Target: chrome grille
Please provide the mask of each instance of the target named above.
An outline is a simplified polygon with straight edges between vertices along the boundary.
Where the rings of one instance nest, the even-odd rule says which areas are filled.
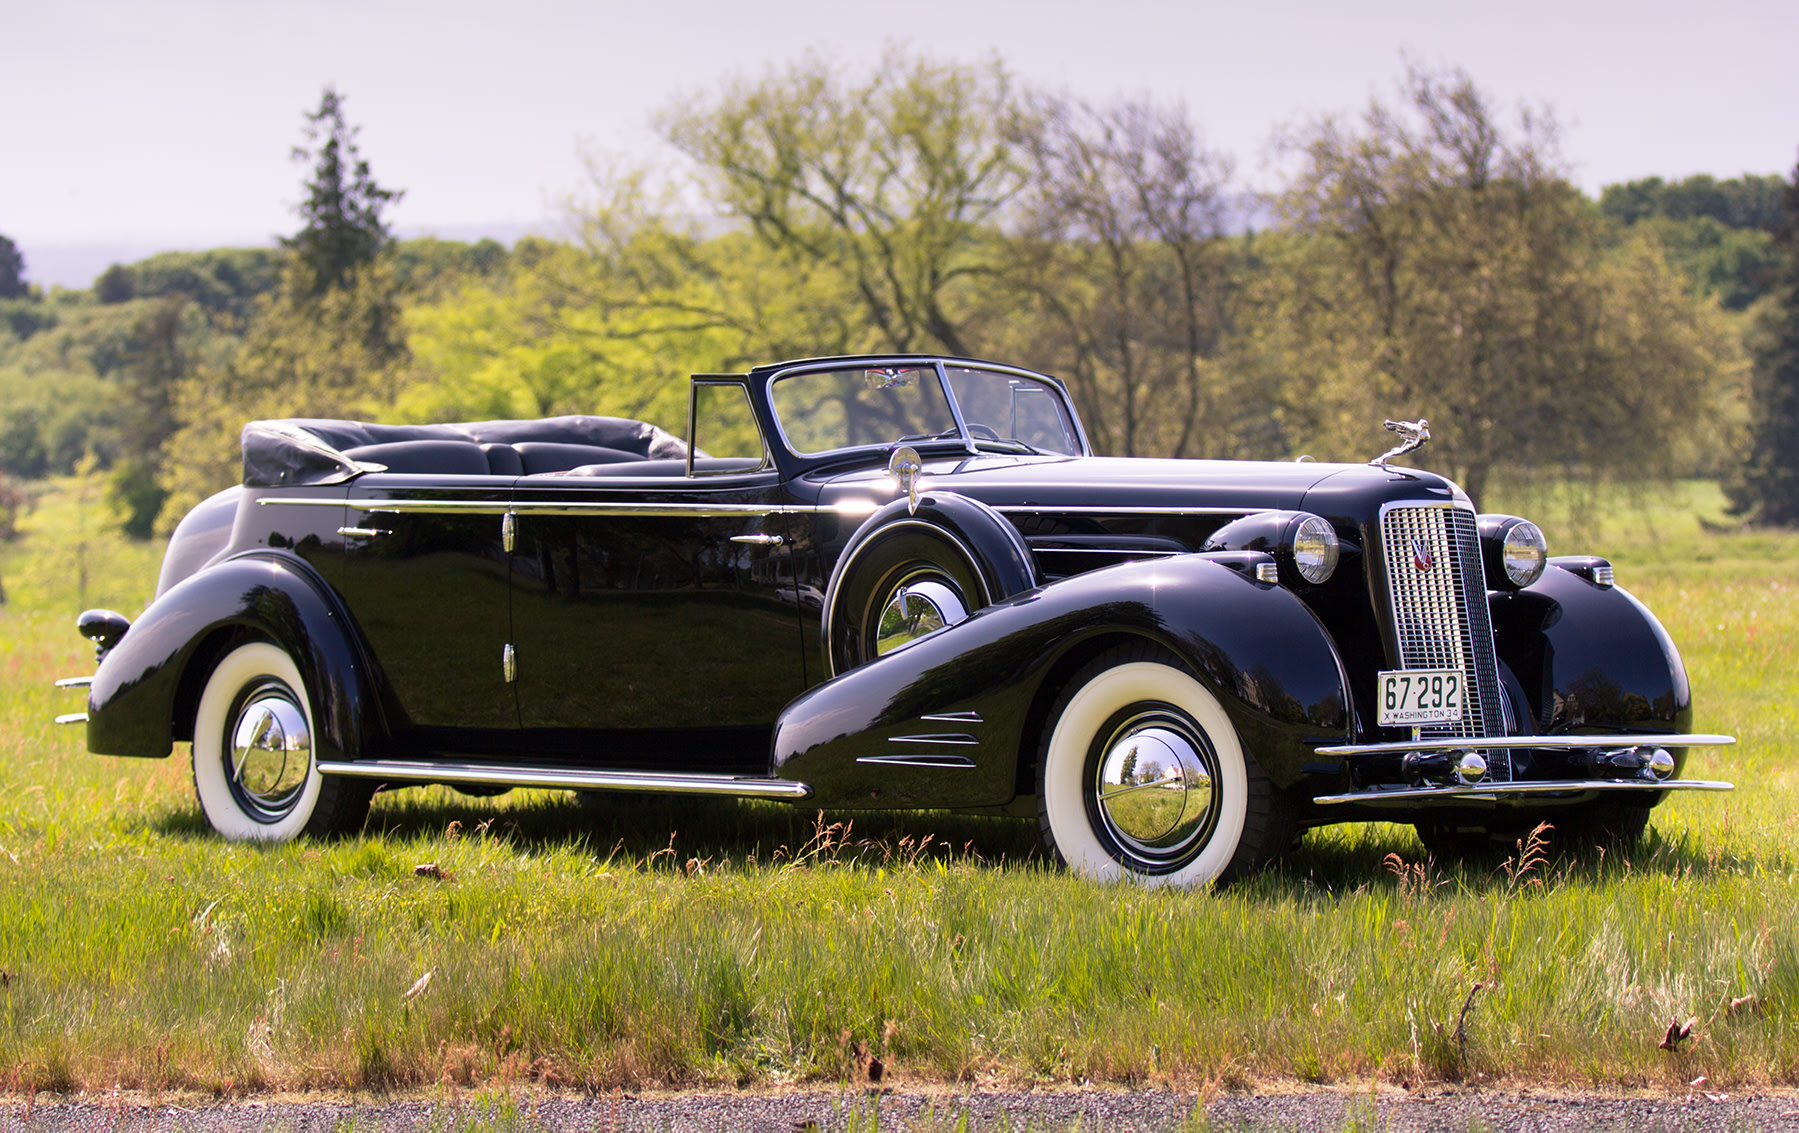
[[[1400,666],[1407,669],[1454,669],[1463,672],[1467,690],[1463,718],[1459,723],[1422,726],[1417,733],[1424,738],[1473,738],[1504,735],[1503,710],[1475,516],[1465,508],[1435,503],[1391,505],[1381,515],[1381,535]],[[1497,751],[1488,760],[1493,779],[1510,779],[1509,760]]]

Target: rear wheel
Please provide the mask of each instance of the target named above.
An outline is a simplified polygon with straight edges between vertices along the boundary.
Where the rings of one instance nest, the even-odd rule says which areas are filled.
[[[1110,650],[1076,672],[1051,711],[1037,764],[1040,823],[1046,846],[1073,871],[1100,880],[1129,879],[1152,885],[1192,885],[1242,873],[1275,858],[1292,843],[1297,827],[1292,806],[1275,791],[1252,755],[1245,751],[1221,704],[1172,653],[1147,643]]]
[[[235,648],[216,665],[202,693],[195,721],[192,762],[196,794],[209,825],[228,840],[287,841],[302,834],[321,835],[358,826],[367,810],[373,783],[321,776],[316,768],[313,713],[303,677],[289,654],[271,643],[253,642]]]

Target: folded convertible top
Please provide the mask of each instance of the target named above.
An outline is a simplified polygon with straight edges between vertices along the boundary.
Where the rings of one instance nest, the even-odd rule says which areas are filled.
[[[467,445],[475,455],[498,446],[554,444],[608,450],[637,459],[682,459],[687,454],[684,441],[647,422],[612,417],[573,415],[524,421],[512,420],[430,425],[388,425],[325,419],[286,419],[249,422],[242,431],[243,483],[251,488],[340,483],[368,469],[357,450],[409,442],[444,442]]]

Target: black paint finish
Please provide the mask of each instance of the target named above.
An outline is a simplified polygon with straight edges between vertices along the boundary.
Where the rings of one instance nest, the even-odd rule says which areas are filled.
[[[819,800],[847,806],[986,806],[1008,802],[1016,791],[1019,758],[1035,754],[1034,724],[1064,678],[1087,657],[1126,637],[1147,638],[1176,651],[1224,704],[1242,739],[1280,787],[1299,785],[1315,738],[1345,736],[1344,694],[1338,660],[1321,624],[1291,593],[1195,555],[1093,571],[985,609],[959,624],[840,677],[788,706],[775,733],[774,758],[777,775],[811,784]],[[969,757],[971,767],[922,767],[856,761],[928,754]],[[969,735],[976,744],[896,742],[896,736]],[[973,712],[980,722],[926,718]]]
[[[207,671],[228,646],[247,635],[275,641],[295,655],[313,696],[322,759],[487,757],[491,763],[781,776],[811,785],[814,805],[1000,807],[1029,791],[1041,724],[1058,690],[1090,656],[1135,637],[1173,649],[1221,700],[1244,742],[1278,786],[1300,801],[1351,787],[1344,761],[1317,757],[1318,745],[1403,738],[1372,726],[1375,673],[1397,663],[1378,524],[1382,506],[1405,501],[1468,503],[1458,487],[1428,472],[1368,465],[1115,459],[978,451],[962,437],[923,437],[920,517],[901,502],[881,447],[805,456],[786,450],[769,414],[768,385],[783,367],[760,367],[742,379],[770,444],[770,466],[756,472],[701,457],[691,478],[666,437],[605,463],[563,468],[534,423],[501,423],[519,466],[389,472],[344,465],[348,483],[235,489],[203,503],[177,531],[156,599],[104,658],[90,692],[89,746],[96,752],[157,757],[186,736]],[[1527,732],[1688,730],[1692,701],[1678,653],[1657,621],[1630,595],[1553,566],[1528,590],[1488,595],[1502,680]],[[900,517],[938,523],[964,541],[998,596],[1024,590],[946,629],[830,681],[823,639],[827,590],[854,586],[852,548]],[[1273,550],[1295,511],[1324,516],[1344,547],[1335,576],[1315,587],[1282,573],[1282,586],[1258,582],[1248,555]],[[1366,817],[1341,806],[1308,811],[1308,822]],[[1200,552],[1209,545],[1236,553],[1235,568]],[[507,681],[501,658],[511,646],[516,680]],[[400,454],[428,465],[435,449]]]

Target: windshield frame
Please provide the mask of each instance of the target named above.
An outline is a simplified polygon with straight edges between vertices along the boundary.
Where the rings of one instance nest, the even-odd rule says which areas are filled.
[[[1083,425],[1065,385],[1059,379],[1018,367],[972,359],[909,355],[872,355],[809,360],[772,368],[762,386],[772,434],[779,441],[784,455],[809,467],[838,461],[857,454],[888,454],[900,440],[846,446],[813,453],[801,452],[788,436],[776,405],[774,386],[782,380],[809,373],[890,367],[933,370],[955,425],[955,435],[904,441],[922,452],[941,452],[946,448],[969,456],[990,455],[1034,455],[1020,442],[1006,441],[985,449],[971,433],[946,371],[951,366],[1037,381],[1059,399],[1079,451],[1075,454],[1053,453],[1035,454],[1065,459],[1071,455],[1092,456],[1092,450]]]

